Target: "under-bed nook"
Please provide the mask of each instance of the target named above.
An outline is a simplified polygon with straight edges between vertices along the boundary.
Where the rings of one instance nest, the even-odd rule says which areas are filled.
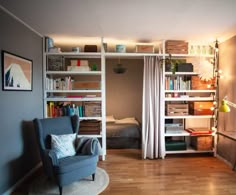
[[[139,149],[141,148],[141,126],[139,122],[134,118],[130,118],[116,119],[112,116],[107,116],[106,125],[106,135],[107,149],[124,149],[128,148]]]

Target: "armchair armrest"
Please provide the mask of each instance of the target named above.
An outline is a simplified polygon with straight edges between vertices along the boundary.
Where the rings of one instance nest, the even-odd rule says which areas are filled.
[[[101,147],[99,142],[97,138],[88,138],[82,137],[84,138],[78,138],[80,139],[78,143],[76,151],[77,151],[77,154],[94,155],[97,155],[101,153]]]
[[[48,165],[49,163],[53,166],[54,166],[58,165],[58,161],[57,157],[56,152],[55,150],[45,150],[44,154],[45,158],[45,159],[47,162]]]

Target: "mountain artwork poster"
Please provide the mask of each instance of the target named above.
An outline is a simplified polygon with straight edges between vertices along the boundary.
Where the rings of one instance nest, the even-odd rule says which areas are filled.
[[[16,55],[6,51],[2,51],[2,89],[5,90],[14,90],[14,91],[18,90],[23,91],[32,91],[32,67],[33,63],[32,60],[27,59],[23,57]]]

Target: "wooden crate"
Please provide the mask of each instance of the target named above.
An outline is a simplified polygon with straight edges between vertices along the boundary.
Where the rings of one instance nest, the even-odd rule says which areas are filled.
[[[87,117],[101,117],[101,102],[85,102],[83,103],[84,107],[84,116]]]
[[[167,40],[165,43],[165,47],[166,53],[173,54],[188,54],[188,42],[187,42],[180,40]]]
[[[213,115],[213,112],[215,111],[211,110],[211,107],[213,107],[213,102],[189,102],[189,114],[194,115]]]
[[[189,114],[188,105],[189,104],[167,104],[167,105],[166,109],[167,107],[166,114],[169,116],[183,115],[187,115]]]
[[[215,84],[215,79],[212,79],[208,81],[202,80],[201,80],[199,76],[192,76],[191,81],[192,86],[192,90],[208,90],[215,89],[214,82]]]
[[[190,145],[196,150],[204,151],[207,150],[212,150],[213,146],[213,137],[211,136],[191,136],[191,138]]]

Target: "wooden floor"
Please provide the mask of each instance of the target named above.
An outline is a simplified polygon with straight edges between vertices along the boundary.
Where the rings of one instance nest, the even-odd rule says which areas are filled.
[[[232,170],[229,166],[222,161],[214,157],[206,155],[191,155],[185,154],[181,156],[177,155],[168,156],[164,159],[152,160],[142,160],[140,150],[109,150],[105,161],[99,161],[98,166],[106,170],[109,175],[110,181],[109,186],[100,195],[173,195],[219,195],[225,195],[236,194],[236,172]],[[28,185],[24,184],[12,194],[15,195],[23,195],[28,194]]]

